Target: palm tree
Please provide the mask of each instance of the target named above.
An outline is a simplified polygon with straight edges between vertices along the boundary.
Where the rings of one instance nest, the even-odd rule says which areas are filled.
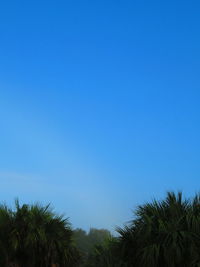
[[[9,266],[9,265],[14,254],[14,250],[13,250],[10,238],[11,234],[13,230],[13,225],[14,219],[13,212],[5,205],[0,205],[0,255],[1,253],[0,262],[0,266]]]
[[[172,193],[168,193],[166,199],[162,201],[154,201],[138,207],[135,213],[135,219],[131,221],[130,225],[122,229],[117,229],[120,235],[119,240],[119,247],[122,252],[123,250],[123,257],[129,266],[158,267],[196,267],[200,266],[200,198],[197,194],[193,200],[184,199],[181,193],[176,194]]]
[[[77,250],[73,245],[72,240],[72,233],[71,226],[68,221],[69,220],[62,217],[64,216],[59,216],[50,209],[49,205],[44,207],[39,205],[24,205],[20,206],[18,201],[16,201],[16,207],[14,211],[12,211],[5,206],[0,206],[0,251],[3,256],[2,259],[2,266],[31,267],[47,267],[55,265],[60,266],[75,266],[79,259],[79,254]]]

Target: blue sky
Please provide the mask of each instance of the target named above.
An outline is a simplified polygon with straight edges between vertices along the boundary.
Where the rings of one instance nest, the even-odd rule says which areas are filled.
[[[73,226],[87,229],[92,226],[113,229],[117,225],[121,225],[132,217],[131,210],[139,203],[162,197],[167,190],[182,190],[186,196],[190,196],[199,191],[200,162],[200,48],[200,5],[199,1],[94,1],[39,1],[5,1],[0,4],[0,119],[1,124],[0,139],[0,200],[11,204],[16,196],[23,202],[31,202],[52,203],[56,210],[69,216]]]

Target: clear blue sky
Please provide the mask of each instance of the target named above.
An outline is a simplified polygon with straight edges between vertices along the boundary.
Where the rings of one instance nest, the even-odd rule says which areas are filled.
[[[200,1],[152,1],[146,0],[118,1],[58,1],[11,1],[7,0],[0,3],[0,151],[0,200],[11,204],[16,196],[23,202],[51,202],[58,212],[63,212],[69,217],[74,227],[105,227],[111,229],[129,220],[132,215],[131,210],[139,203],[164,196],[167,190],[182,190],[188,197],[200,190],[200,5]]]

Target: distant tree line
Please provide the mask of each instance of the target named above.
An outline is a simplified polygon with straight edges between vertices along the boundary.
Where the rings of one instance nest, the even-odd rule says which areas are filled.
[[[200,267],[200,195],[196,195],[191,199],[184,199],[181,193],[168,193],[165,199],[160,201],[153,201],[137,207],[131,222],[122,228],[117,228],[118,235],[114,237],[108,230],[91,228],[88,233],[81,229],[73,230],[68,220],[54,213],[49,206],[31,205],[21,205],[16,201],[14,209],[10,209],[5,205],[0,205],[0,266],[5,267],[114,267]]]
[[[93,250],[96,245],[100,245],[104,244],[105,240],[107,240],[111,237],[111,233],[108,230],[104,229],[99,229],[91,228],[88,233],[82,229],[80,228],[76,229],[75,229],[73,233],[74,240],[77,247],[84,258],[89,256],[93,251]]]

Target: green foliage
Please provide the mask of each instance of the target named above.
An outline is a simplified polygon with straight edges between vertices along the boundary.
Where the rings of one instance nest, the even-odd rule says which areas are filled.
[[[87,254],[91,253],[91,252],[95,245],[98,245],[103,243],[105,239],[109,238],[111,235],[111,234],[108,230],[104,229],[101,229],[91,228],[87,234],[86,231],[85,231],[79,228],[75,230],[74,231],[74,239],[77,246],[82,252]]]
[[[79,250],[84,254],[88,254],[89,248],[89,244],[88,237],[86,231],[82,230],[84,229],[79,228],[77,229],[75,229],[74,232],[73,237],[76,245]]]
[[[91,252],[94,247],[94,246],[103,244],[104,241],[111,236],[110,232],[108,230],[104,229],[99,229],[91,228],[87,236],[89,246],[88,247],[88,251]]]
[[[154,201],[138,207],[135,213],[135,218],[128,227],[121,229],[117,229],[120,235],[119,240],[121,251],[123,251],[123,257],[129,266],[158,267],[195,267],[200,266],[200,254],[199,250],[200,246],[200,198],[198,194],[193,200],[183,199],[181,192],[176,195],[173,193],[169,193],[164,201]]]
[[[62,266],[76,266],[80,256],[78,252],[72,243],[72,237],[73,233],[70,226],[69,222],[61,216],[56,215],[49,207],[50,206],[43,207],[39,205],[19,205],[18,201],[16,201],[16,207],[14,211],[5,206],[0,206],[0,244],[1,262],[0,266],[5,267],[9,266],[28,267],[48,267],[54,264],[59,264]]]
[[[200,195],[196,195],[193,199],[184,199],[181,193],[176,194],[172,193],[168,193],[166,199],[159,201],[155,200],[149,203],[139,206],[134,213],[134,219],[127,225],[122,228],[117,228],[118,237],[113,237],[110,232],[104,229],[97,229],[91,228],[88,233],[81,229],[72,230],[68,220],[54,213],[49,206],[43,207],[39,205],[20,205],[17,201],[15,210],[11,210],[5,205],[0,205],[0,267],[50,267],[54,266],[59,267],[123,267],[200,267]]]
[[[191,200],[183,198],[181,193],[176,194],[172,193],[168,193],[166,199],[162,201],[154,201],[138,207],[134,215],[134,218],[129,225],[122,228],[117,229],[119,236],[116,238],[109,240],[101,246],[96,246],[89,258],[87,267],[153,267],[200,267],[200,195],[197,195]]]
[[[103,244],[97,245],[94,247],[93,251],[89,256],[88,260],[86,264],[86,267],[92,267],[96,266],[101,267],[126,267],[127,265],[123,260],[123,258],[119,250],[119,246],[118,239],[113,237],[109,237],[111,238],[106,239]]]
[[[83,263],[88,262],[88,260],[91,256],[93,254],[93,250],[97,248],[95,247],[100,247],[104,244],[105,240],[111,237],[111,233],[108,230],[104,229],[99,229],[91,228],[87,234],[86,231],[85,231],[79,228],[74,231],[74,236],[75,244],[82,254]]]

